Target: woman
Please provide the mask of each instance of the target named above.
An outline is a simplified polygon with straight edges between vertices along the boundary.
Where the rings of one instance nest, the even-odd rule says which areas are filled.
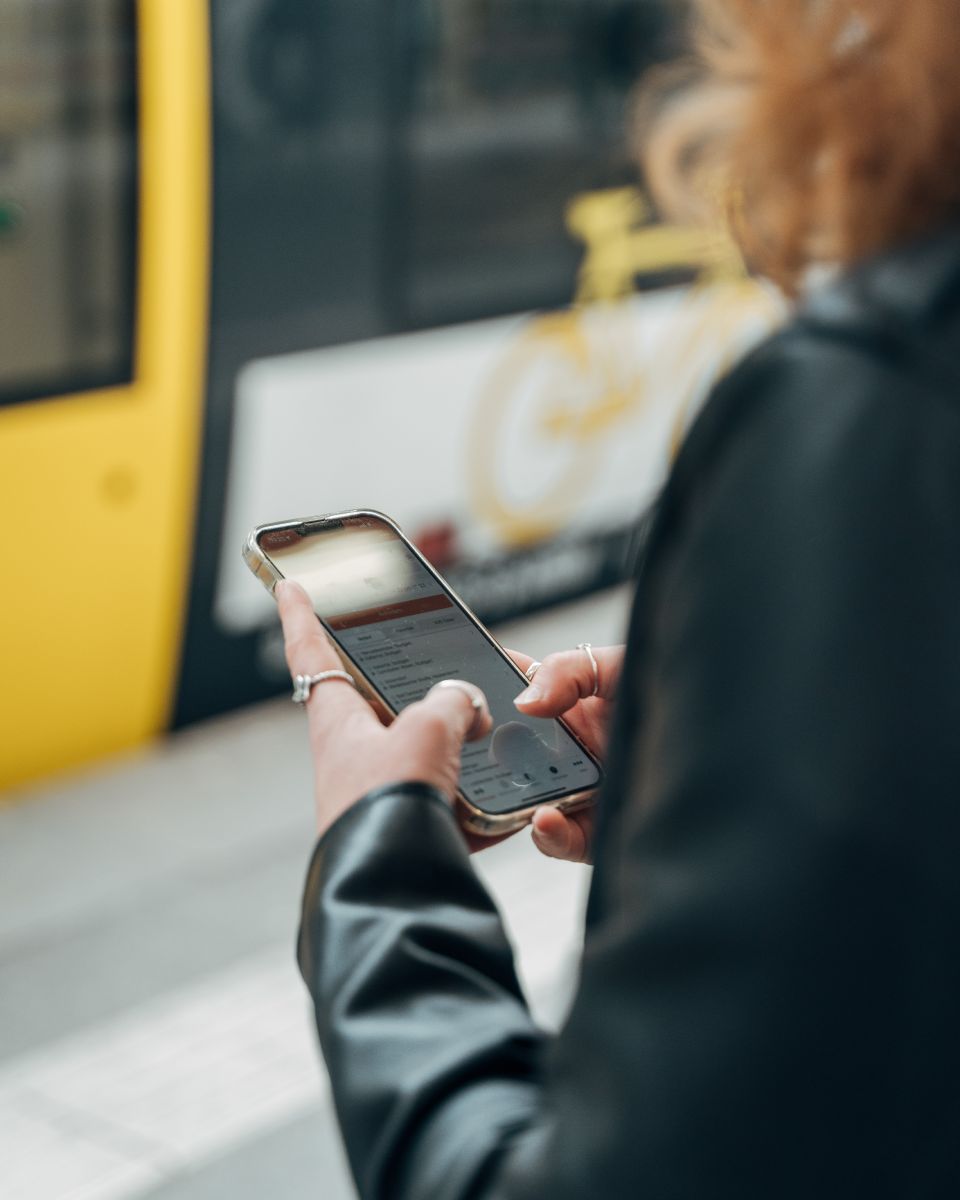
[[[308,878],[299,948],[350,1158],[362,1197],[487,1198],[929,1197],[955,1194],[960,1178],[960,803],[960,367],[960,23],[952,0],[700,0],[706,72],[697,101],[680,94],[652,158],[664,194],[678,195],[676,173],[664,183],[663,148],[680,128],[673,162],[726,167],[745,250],[755,266],[798,294],[822,266],[843,271],[805,296],[790,323],[718,386],[675,462],[644,559],[619,686],[615,651],[600,663],[605,697],[616,690],[580,989],[566,1028],[551,1039],[530,1021],[498,915],[474,874],[449,805],[463,738],[482,732],[461,689],[437,689],[385,731],[348,686],[317,687],[309,704],[321,838]],[[280,599],[291,671],[308,674],[336,664],[301,593],[291,586]],[[589,691],[585,656],[572,652],[543,666],[526,710],[558,713]],[[582,830],[554,814],[538,818],[541,847],[576,858],[585,850]],[[711,137],[691,142],[695,111],[712,121]],[[596,704],[573,719],[604,720]]]

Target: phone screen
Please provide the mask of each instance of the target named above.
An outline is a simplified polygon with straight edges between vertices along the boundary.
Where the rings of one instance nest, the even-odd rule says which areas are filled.
[[[326,630],[396,712],[421,698],[440,680],[451,678],[467,680],[484,690],[494,720],[490,735],[463,748],[460,791],[476,808],[497,815],[597,786],[601,771],[560,722],[521,714],[512,702],[527,684],[445,587],[387,522],[371,516],[355,516],[319,530],[310,525],[261,533],[259,546],[281,574],[305,587]]]

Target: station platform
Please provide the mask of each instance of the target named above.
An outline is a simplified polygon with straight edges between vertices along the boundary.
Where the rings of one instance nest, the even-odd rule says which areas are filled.
[[[311,779],[302,712],[284,698],[185,730],[134,756],[0,800],[0,1194],[7,1200],[348,1200],[354,1196],[336,1130],[305,989],[296,970],[293,950],[303,876],[313,847]],[[532,1009],[547,1027],[561,1023],[574,987],[589,869],[545,860],[523,833],[473,859],[505,914]],[[496,630],[502,642],[539,656],[583,641],[604,645],[622,640],[630,594],[618,589]]]

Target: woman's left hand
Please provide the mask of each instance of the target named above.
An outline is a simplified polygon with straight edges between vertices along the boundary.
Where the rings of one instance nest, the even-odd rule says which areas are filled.
[[[422,700],[405,708],[389,727],[383,725],[370,705],[346,681],[332,680],[315,685],[306,704],[313,761],[318,834],[322,834],[344,812],[369,791],[394,782],[421,781],[436,787],[452,801],[456,793],[463,742],[482,738],[490,731],[491,719],[484,695],[471,683],[453,687],[435,686]],[[316,616],[306,592],[293,581],[282,581],[276,589],[285,642],[287,663],[292,675],[312,675],[343,667]],[[475,709],[470,695],[480,697],[481,707]]]

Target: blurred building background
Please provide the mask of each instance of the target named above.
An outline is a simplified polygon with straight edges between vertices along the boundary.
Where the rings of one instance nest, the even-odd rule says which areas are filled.
[[[533,651],[619,637],[633,559],[637,527],[712,379],[778,318],[776,306],[721,236],[664,227],[643,185],[629,133],[635,90],[647,71],[682,47],[681,3],[652,0],[0,0],[0,510],[8,516],[0,620],[0,1195],[10,1199],[346,1195],[290,953],[299,879],[309,850],[308,781],[299,721],[272,697],[287,688],[272,603],[241,562],[240,543],[252,524],[357,506],[381,508],[400,522],[482,616],[496,624],[546,612],[506,631]],[[545,950],[528,971],[547,1020],[560,1014],[558,976],[568,977],[584,873],[536,862],[524,839],[484,856],[493,885]],[[548,912],[569,914],[570,930],[543,937]]]

